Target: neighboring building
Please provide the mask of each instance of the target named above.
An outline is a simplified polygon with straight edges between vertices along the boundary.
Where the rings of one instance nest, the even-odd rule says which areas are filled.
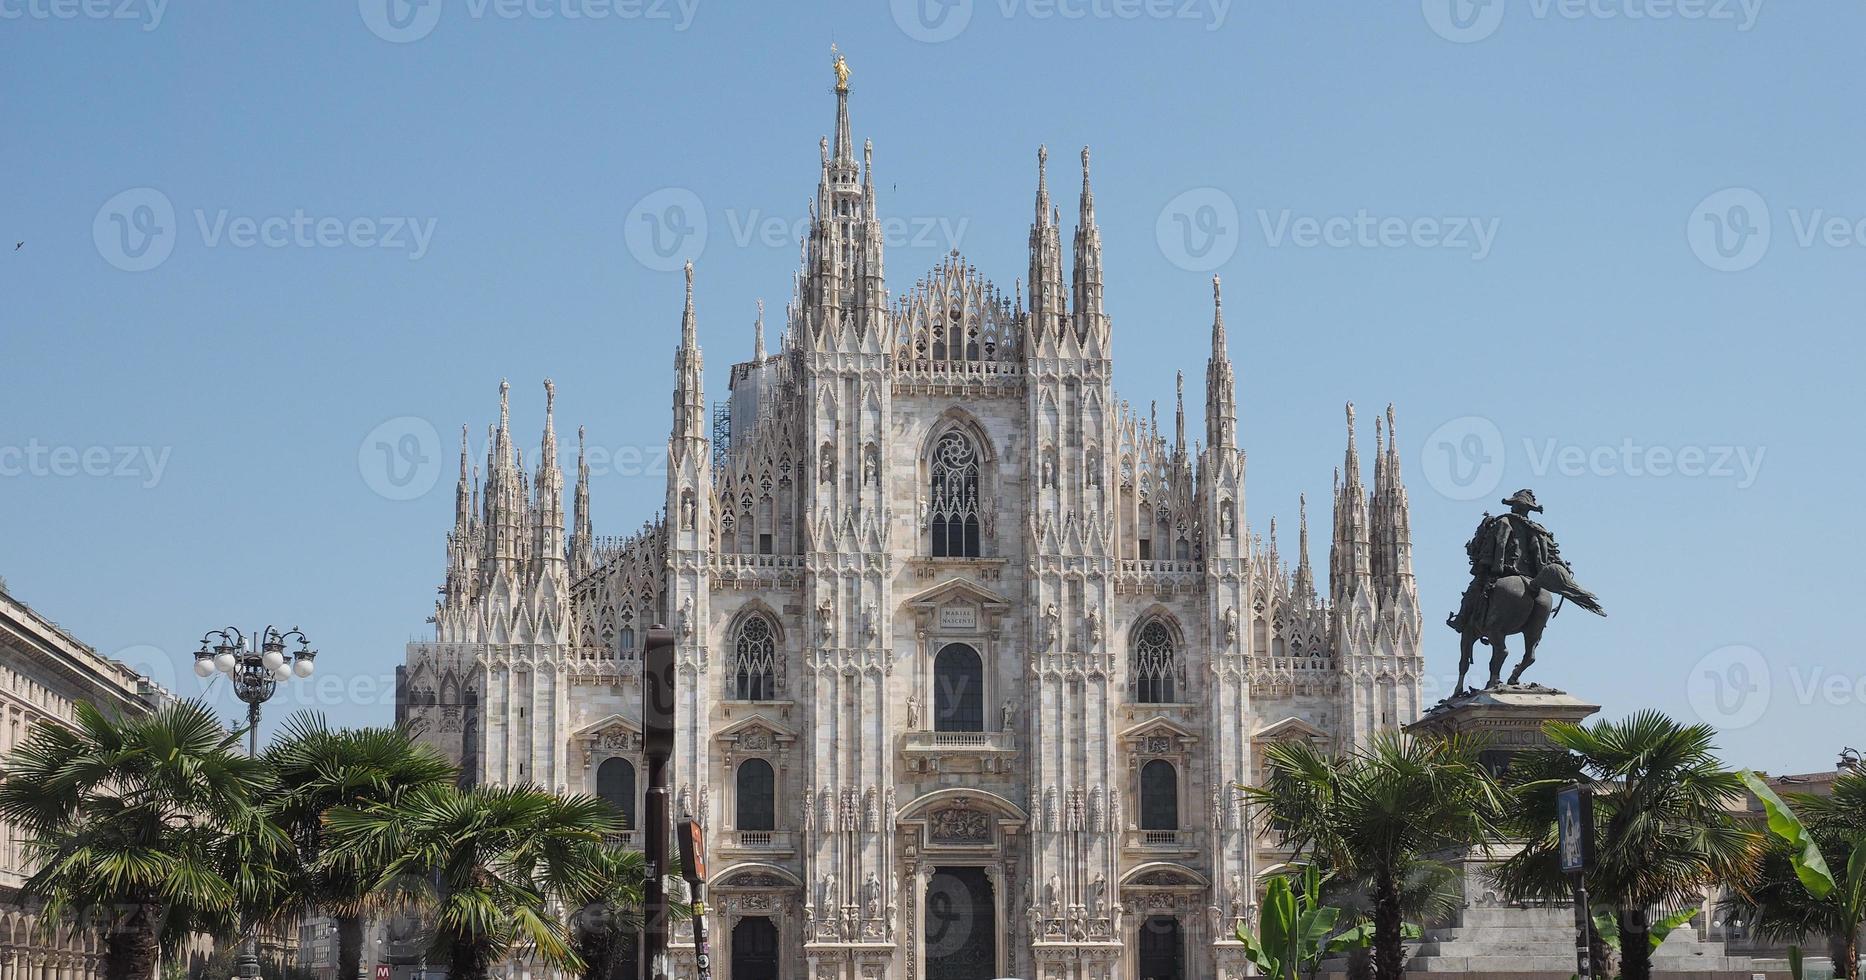
[[[955,253],[902,295],[887,292],[871,148],[855,156],[846,85],[838,85],[833,140],[825,140],[808,238],[778,351],[767,352],[761,315],[749,361],[732,366],[729,401],[710,411],[703,394],[691,266],[677,349],[665,511],[625,540],[594,537],[582,445],[568,528],[549,384],[541,454],[530,474],[516,457],[504,384],[481,486],[464,448],[434,641],[409,644],[397,709],[479,780],[597,793],[640,813],[639,650],[651,623],[674,628],[681,718],[673,774],[676,812],[697,818],[709,832],[714,958],[725,976],[801,979],[1235,977],[1247,971],[1233,928],[1252,908],[1259,877],[1285,857],[1246,820],[1232,787],[1254,779],[1264,743],[1287,738],[1346,748],[1420,714],[1420,612],[1411,568],[1408,506],[1388,408],[1365,485],[1351,406],[1333,506],[1326,579],[1311,570],[1305,512],[1293,556],[1247,523],[1234,373],[1215,279],[1201,442],[1189,442],[1183,388],[1169,428],[1133,410],[1112,391],[1114,328],[1104,311],[1102,252],[1085,151],[1071,271],[1039,151],[1026,299],[1007,296]]]
[[[0,729],[0,753],[9,754],[38,724],[75,725],[76,703],[86,700],[107,712],[128,715],[148,712],[168,698],[169,694],[123,663],[104,657],[9,594],[0,589],[0,709],[5,710]],[[55,933],[43,931],[36,907],[23,901],[20,890],[30,872],[18,830],[0,822],[0,980],[92,980],[103,975],[102,952],[96,934],[60,924]]]

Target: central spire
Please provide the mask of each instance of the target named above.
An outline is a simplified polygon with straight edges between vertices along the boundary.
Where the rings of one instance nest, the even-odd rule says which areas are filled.
[[[834,163],[840,166],[854,167],[851,127],[849,120],[848,102],[850,70],[844,57],[836,46],[832,44],[833,68],[836,77],[835,90],[837,97],[837,115],[835,125],[835,150]]]

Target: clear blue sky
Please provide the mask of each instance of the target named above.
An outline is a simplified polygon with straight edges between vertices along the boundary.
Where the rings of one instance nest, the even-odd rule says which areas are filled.
[[[1047,142],[1066,224],[1073,224],[1077,147],[1092,144],[1121,395],[1169,411],[1175,369],[1202,393],[1210,309],[1207,265],[1224,275],[1255,529],[1280,515],[1290,551],[1298,492],[1315,501],[1317,563],[1325,561],[1329,473],[1342,457],[1342,402],[1361,404],[1365,450],[1380,406],[1397,401],[1432,673],[1454,670],[1455,638],[1439,624],[1465,582],[1461,546],[1480,512],[1516,486],[1534,486],[1574,566],[1613,616],[1558,618],[1532,678],[1599,700],[1611,715],[1646,705],[1722,723],[1731,760],[1781,771],[1829,767],[1842,743],[1866,743],[1866,661],[1848,612],[1859,608],[1860,367],[1866,193],[1858,52],[1866,16],[1859,4],[1636,0],[1445,7],[1451,1],[1132,4],[1107,0],[798,4],[447,0],[428,8],[358,3],[104,5],[133,19],[95,18],[76,0],[0,0],[0,343],[0,568],[14,593],[97,647],[171,673],[186,693],[190,650],[207,627],[295,622],[312,635],[343,691],[299,692],[345,722],[386,721],[403,642],[420,634],[441,574],[458,425],[471,422],[478,454],[501,376],[514,381],[514,428],[535,446],[546,376],[555,378],[566,457],[579,422],[608,450],[657,452],[665,441],[681,285],[643,236],[705,226],[697,293],[709,397],[723,397],[726,365],[748,355],[755,299],[782,308],[831,107],[830,42],[850,58],[856,136],[873,138],[882,215],[902,221],[888,285],[903,290],[953,243],[1005,289],[1025,271],[1036,145]],[[626,534],[659,505],[660,471],[619,466],[594,483],[598,531]]]

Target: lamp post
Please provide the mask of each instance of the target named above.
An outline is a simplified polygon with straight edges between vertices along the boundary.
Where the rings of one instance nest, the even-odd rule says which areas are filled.
[[[252,646],[244,633],[232,626],[206,633],[197,652],[194,670],[198,677],[207,678],[217,671],[228,676],[237,697],[247,704],[249,756],[257,758],[261,705],[272,697],[278,684],[293,677],[308,678],[314,671],[316,651],[309,648],[308,639],[296,626],[283,632],[268,624],[263,632],[254,634]],[[257,980],[261,977],[257,939],[257,923],[253,923],[243,940],[237,964],[237,976]],[[286,642],[295,638],[299,649],[287,653]]]

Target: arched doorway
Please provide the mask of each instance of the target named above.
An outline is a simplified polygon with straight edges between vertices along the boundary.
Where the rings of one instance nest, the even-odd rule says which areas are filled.
[[[773,920],[765,915],[742,918],[731,931],[731,950],[728,980],[779,980],[779,931]]]
[[[941,867],[934,872],[928,884],[924,922],[925,980],[991,980],[997,976],[996,908],[992,885],[982,867]]]
[[[1178,919],[1166,916],[1152,916],[1142,921],[1139,928],[1137,956],[1138,976],[1143,980],[1184,980],[1183,961],[1184,941]]]

